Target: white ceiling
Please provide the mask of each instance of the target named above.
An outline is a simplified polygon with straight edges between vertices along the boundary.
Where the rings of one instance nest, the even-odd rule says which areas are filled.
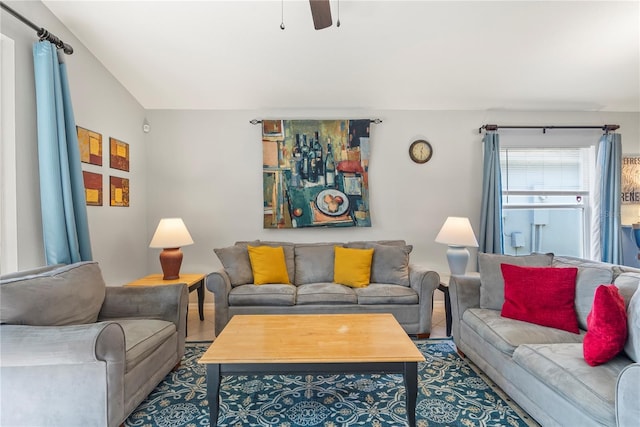
[[[281,28],[281,1],[72,1],[42,0],[45,4],[133,95],[146,109],[256,109],[291,108],[327,109],[332,108],[457,110],[470,109],[640,111],[640,1],[494,1],[387,1],[341,0],[339,4],[341,27],[335,27],[338,3],[331,0],[334,27],[318,31],[314,30],[307,0],[284,1],[284,32]]]

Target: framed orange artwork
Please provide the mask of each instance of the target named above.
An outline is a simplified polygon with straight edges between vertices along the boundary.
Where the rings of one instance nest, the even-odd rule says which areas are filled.
[[[110,138],[110,167],[116,169],[117,169],[129,172],[129,144],[111,137]]]
[[[86,204],[88,206],[103,206],[103,191],[102,174],[83,171],[83,177],[85,190]]]
[[[120,177],[110,176],[110,206],[129,207],[129,179]]]
[[[77,136],[79,145],[81,160],[84,163],[102,166],[102,136],[101,134],[76,125],[77,131]]]

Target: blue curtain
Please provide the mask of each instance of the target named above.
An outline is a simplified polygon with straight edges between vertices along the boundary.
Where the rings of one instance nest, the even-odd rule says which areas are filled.
[[[601,261],[617,264],[621,262],[622,245],[621,226],[621,170],[622,154],[621,135],[616,133],[603,134],[598,144],[596,180],[597,202],[599,209],[598,213],[599,233],[599,241]]]
[[[59,59],[56,47],[46,40],[33,44],[37,110],[38,150],[42,217],[46,261],[48,265],[61,263],[66,264],[92,259],[85,196],[80,156],[75,123],[67,79],[66,65]]]
[[[502,194],[501,179],[499,135],[494,132],[487,132],[483,139],[484,152],[483,173],[482,204],[481,208],[479,252],[504,254],[502,220]]]

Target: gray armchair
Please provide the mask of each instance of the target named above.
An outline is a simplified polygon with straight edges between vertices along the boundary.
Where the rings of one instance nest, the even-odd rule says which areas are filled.
[[[106,287],[97,262],[83,262],[70,265],[42,268],[0,277],[0,425],[15,426],[118,426],[180,361],[184,353],[188,291],[185,285],[134,288]]]

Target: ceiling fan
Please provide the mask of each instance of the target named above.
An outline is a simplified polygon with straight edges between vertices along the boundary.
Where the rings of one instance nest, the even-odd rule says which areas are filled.
[[[332,20],[330,6],[330,0],[309,0],[315,29],[318,30],[326,28],[332,26]],[[339,27],[339,19],[337,24]]]

